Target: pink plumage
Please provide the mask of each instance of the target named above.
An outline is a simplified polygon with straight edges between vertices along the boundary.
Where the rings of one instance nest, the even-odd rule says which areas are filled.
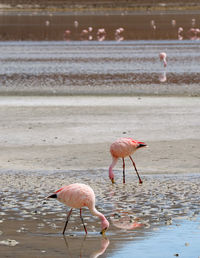
[[[95,195],[93,189],[89,186],[84,184],[76,183],[74,184],[68,185],[63,187],[58,190],[53,194],[47,197],[50,198],[55,198],[59,199],[57,200],[72,208],[68,214],[64,229],[63,228],[63,233],[64,235],[71,213],[73,208],[77,208],[80,209],[80,217],[82,221],[84,228],[86,234],[87,234],[87,230],[85,224],[84,224],[81,212],[82,212],[82,207],[88,207],[91,213],[95,216],[99,217],[101,221],[101,225],[102,229],[101,233],[104,234],[107,229],[108,229],[109,225],[109,223],[103,214],[98,211],[95,207]]]
[[[167,60],[166,62],[167,54],[165,52],[161,52],[159,55],[160,59],[160,61],[162,61],[165,68],[167,65]]]
[[[74,184],[68,185],[63,187],[57,191],[56,190],[58,202],[59,201],[70,207],[75,208],[87,207],[90,209],[92,209],[95,205],[95,195],[93,190],[90,186],[83,184],[76,183]]]
[[[119,158],[119,157],[123,158],[127,156],[132,155],[136,150],[139,143],[139,142],[134,140],[131,138],[121,138],[112,143],[110,147],[110,151],[112,156],[115,157]]]
[[[144,142],[142,142],[129,138],[123,137],[125,138],[120,138],[115,141],[115,142],[111,144],[110,148],[110,152],[111,154],[113,159],[111,164],[109,168],[109,177],[111,180],[113,184],[114,182],[114,176],[113,169],[117,162],[119,158],[122,158],[123,164],[123,183],[125,183],[125,163],[124,158],[128,156],[131,160],[135,169],[137,175],[139,179],[139,183],[142,183],[142,181],[140,177],[135,164],[131,156],[137,149],[147,146]]]

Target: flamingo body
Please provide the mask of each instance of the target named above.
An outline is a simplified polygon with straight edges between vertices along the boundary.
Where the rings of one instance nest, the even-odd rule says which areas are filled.
[[[93,189],[90,187],[88,185],[75,183],[75,184],[68,185],[63,187],[57,191],[56,192],[58,201],[59,201],[72,208],[78,208],[87,207],[90,209],[92,209],[95,203],[95,195]]]
[[[63,187],[58,190],[53,194],[47,197],[50,198],[56,198],[61,202],[70,207],[71,207],[71,209],[67,217],[67,219],[63,232],[64,235],[67,224],[73,208],[77,208],[80,209],[80,215],[85,231],[86,235],[87,234],[87,230],[85,225],[84,224],[81,212],[82,207],[88,207],[90,211],[93,215],[98,216],[101,220],[101,224],[102,230],[101,232],[103,235],[108,228],[109,227],[109,223],[103,214],[98,211],[95,207],[95,195],[93,189],[89,186],[84,184],[77,183],[69,185]]]
[[[114,176],[113,169],[117,162],[119,158],[122,158],[123,162],[123,183],[125,183],[125,165],[124,158],[128,156],[129,156],[132,162],[135,169],[137,175],[139,179],[139,183],[142,183],[142,181],[137,171],[136,165],[135,164],[131,157],[132,154],[139,148],[147,146],[144,142],[142,142],[135,140],[131,138],[128,138],[124,137],[126,138],[121,138],[117,139],[114,143],[111,144],[110,148],[110,152],[111,154],[113,159],[111,164],[109,168],[109,177],[111,180],[113,184],[114,182]]]
[[[119,139],[115,141],[115,142],[111,144],[110,148],[110,152],[113,157],[120,158],[124,158],[133,154],[136,150],[139,143],[139,142],[134,140],[131,138],[119,138]]]
[[[162,61],[165,68],[167,65],[167,60],[166,62],[167,54],[165,52],[161,52],[159,55],[160,59],[160,61]]]

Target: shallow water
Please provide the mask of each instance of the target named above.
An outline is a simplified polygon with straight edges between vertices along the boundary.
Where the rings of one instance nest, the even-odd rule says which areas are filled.
[[[50,12],[41,14],[41,12],[19,13],[7,13],[0,15],[0,40],[7,41],[11,40],[22,41],[28,40],[35,41],[50,41],[54,40],[59,41],[101,41],[114,40],[118,42],[124,40],[199,40],[200,36],[199,33],[195,34],[190,31],[191,28],[198,28],[200,20],[198,10],[192,11],[162,12],[144,12],[139,11],[134,13],[129,13],[121,11],[110,13],[97,11],[95,14],[86,14],[80,15],[65,13],[56,13]],[[103,28],[105,29],[105,33],[98,36],[98,29]],[[116,30],[123,27],[123,32],[116,34]],[[92,27],[92,31],[87,33],[82,33],[83,30],[88,30]],[[179,35],[178,30],[181,26],[183,30]]]
[[[177,256],[185,258],[194,257],[199,257],[200,253],[199,248],[200,220],[199,217],[195,221],[191,220],[179,220],[175,221],[175,225],[159,228],[156,232],[152,232],[148,233],[144,239],[139,238],[134,241],[129,242],[125,244],[121,247],[116,249],[114,254],[109,255],[106,257],[133,257],[164,258],[174,257]]]
[[[0,92],[12,94],[109,94],[154,94],[199,95],[199,85],[200,80],[199,65],[200,58],[199,43],[195,41],[129,41],[120,43],[112,42],[78,42],[74,43],[56,42],[0,42],[0,60],[1,64],[0,71]],[[167,54],[168,67],[165,70],[159,59],[159,53],[164,50]]]
[[[96,257],[95,253],[104,253],[102,257],[131,257],[133,250],[136,257],[171,257],[177,253],[183,257],[198,257],[199,253],[198,244],[198,238],[200,231],[199,220],[199,175],[159,176],[143,176],[144,184],[139,186],[136,180],[132,183],[127,175],[128,184],[124,185],[118,181],[113,187],[106,179],[108,171],[96,171],[86,177],[84,171],[76,172],[62,172],[58,173],[42,172],[29,173],[1,171],[1,225],[0,246],[1,254],[11,257],[14,251],[16,257],[24,257],[23,252],[31,257],[40,256],[65,257],[67,253],[70,257]],[[62,230],[66,217],[67,208],[55,200],[44,200],[46,196],[58,188],[64,184],[68,184],[76,181],[86,183],[92,186],[96,194],[96,206],[99,211],[103,212],[110,222],[110,226],[105,240],[99,235],[100,227],[100,222],[89,213],[88,209],[83,209],[83,215],[88,231],[88,237],[84,239],[84,231],[79,219],[79,212],[74,210],[66,231],[66,239],[63,239]],[[7,246],[4,242],[8,239],[18,241],[15,246]],[[166,249],[165,256],[163,256],[162,249]],[[102,177],[97,177],[100,172]]]

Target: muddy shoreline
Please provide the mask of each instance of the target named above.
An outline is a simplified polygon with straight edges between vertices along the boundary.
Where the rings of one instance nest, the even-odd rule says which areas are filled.
[[[23,13],[32,12],[49,13],[47,12],[56,13],[68,13],[66,14],[74,13],[78,14],[99,13],[126,13],[124,14],[133,13],[139,13],[143,12],[147,13],[156,12],[180,12],[199,11],[200,9],[199,1],[195,0],[191,1],[164,1],[161,3],[153,1],[139,1],[135,0],[130,2],[128,1],[99,1],[94,3],[94,1],[78,1],[74,2],[70,1],[45,1],[47,0],[40,1],[36,1],[38,0],[28,2],[26,1],[20,1],[20,5],[16,1],[10,0],[1,0],[0,5],[2,13],[12,13],[19,12]]]

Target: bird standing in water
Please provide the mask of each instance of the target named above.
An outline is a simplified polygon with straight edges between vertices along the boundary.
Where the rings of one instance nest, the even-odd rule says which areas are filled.
[[[160,59],[160,61],[162,61],[165,68],[167,65],[167,60],[166,62],[167,54],[165,52],[161,52],[159,55]]]
[[[99,217],[101,221],[101,225],[102,231],[100,232],[103,236],[104,235],[109,226],[109,223],[103,214],[98,211],[95,207],[95,195],[93,189],[89,186],[84,184],[76,183],[75,184],[71,184],[63,187],[61,188],[51,195],[46,198],[55,198],[59,201],[70,207],[71,207],[71,209],[68,214],[67,218],[63,231],[63,236],[64,234],[73,208],[77,208],[80,209],[80,217],[86,234],[87,234],[87,230],[83,220],[82,213],[82,207],[88,207],[91,213],[95,216]]]
[[[124,158],[128,156],[131,160],[134,167],[137,175],[139,179],[139,183],[142,184],[142,181],[137,170],[135,163],[132,158],[131,155],[138,149],[147,146],[144,142],[140,142],[131,138],[120,138],[110,145],[110,152],[112,156],[113,159],[111,164],[109,168],[109,177],[113,184],[114,182],[114,177],[113,168],[116,164],[119,158],[122,158],[123,164],[123,183],[125,183],[125,163]]]

